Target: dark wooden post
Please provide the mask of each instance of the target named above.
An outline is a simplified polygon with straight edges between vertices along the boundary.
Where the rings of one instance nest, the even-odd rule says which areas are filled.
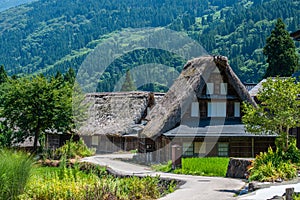
[[[286,188],[286,200],[293,200],[294,188]]]
[[[181,166],[182,151],[182,147],[178,145],[172,145],[172,169],[180,168]]]

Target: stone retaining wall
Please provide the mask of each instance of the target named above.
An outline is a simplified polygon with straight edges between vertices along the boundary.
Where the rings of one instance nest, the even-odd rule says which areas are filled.
[[[230,158],[226,175],[226,177],[235,178],[241,178],[243,179],[248,178],[249,173],[248,172],[248,168],[251,164],[253,160],[253,158]]]

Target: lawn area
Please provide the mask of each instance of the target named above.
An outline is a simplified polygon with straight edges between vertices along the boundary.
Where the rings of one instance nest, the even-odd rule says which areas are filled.
[[[177,168],[179,169],[172,170],[172,163],[170,160],[167,164],[163,165],[162,164],[153,166],[153,169],[157,171],[170,172],[180,174],[200,175],[203,176],[214,176],[225,177],[226,175],[228,165],[229,161],[229,158],[217,157],[207,157],[203,158],[183,158],[182,161],[182,168]]]

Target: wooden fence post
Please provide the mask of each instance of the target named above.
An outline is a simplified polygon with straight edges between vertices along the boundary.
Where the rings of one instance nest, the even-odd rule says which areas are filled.
[[[293,200],[294,188],[286,188],[286,200]]]

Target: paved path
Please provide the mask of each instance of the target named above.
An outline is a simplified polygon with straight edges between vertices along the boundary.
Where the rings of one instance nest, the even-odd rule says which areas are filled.
[[[125,175],[136,175],[145,176],[149,175],[153,176],[160,175],[160,177],[166,178],[177,179],[187,182],[174,192],[166,196],[161,198],[161,200],[224,200],[237,199],[237,197],[234,197],[235,191],[241,189],[245,184],[242,180],[236,179],[213,177],[182,175],[167,173],[153,172],[149,167],[125,162],[118,160],[114,160],[117,158],[132,158],[133,154],[110,154],[106,155],[98,155],[82,159],[82,161],[90,162],[104,166],[107,166],[120,174]]]
[[[296,183],[294,184],[284,184],[275,186],[271,186],[267,188],[261,189],[258,190],[248,194],[244,195],[239,198],[239,200],[265,200],[273,198],[275,196],[282,196],[285,192],[287,187],[288,188],[294,188],[295,193],[296,192],[300,192],[300,183]]]

